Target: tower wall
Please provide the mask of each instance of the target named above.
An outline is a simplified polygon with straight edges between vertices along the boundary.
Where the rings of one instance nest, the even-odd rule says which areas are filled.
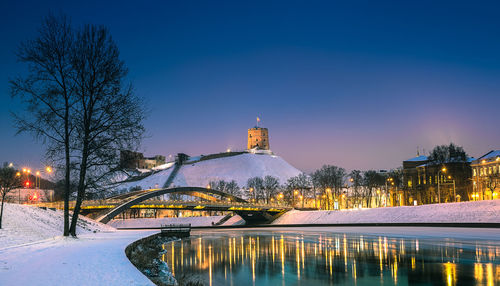
[[[270,149],[269,141],[268,130],[267,128],[257,127],[252,128],[248,129],[248,140],[247,149],[252,149],[258,147],[259,149],[268,150]]]

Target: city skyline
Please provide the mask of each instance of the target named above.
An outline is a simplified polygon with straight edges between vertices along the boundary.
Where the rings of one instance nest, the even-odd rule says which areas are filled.
[[[76,24],[89,23],[105,25],[109,28],[120,49],[136,91],[146,102],[148,117],[145,123],[147,135],[140,150],[148,155],[184,153],[195,155],[245,149],[247,129],[253,127],[257,116],[262,119],[261,125],[269,128],[270,148],[300,170],[310,172],[326,164],[338,165],[347,169],[389,169],[399,167],[402,161],[416,155],[417,147],[430,151],[434,146],[453,142],[463,147],[470,156],[478,157],[491,150],[499,148],[500,135],[498,131],[497,107],[500,102],[498,80],[500,73],[500,40],[496,34],[500,25],[496,19],[498,2],[471,7],[457,2],[443,3],[422,2],[414,5],[395,2],[362,5],[319,2],[312,6],[298,3],[271,2],[231,3],[155,3],[155,9],[126,2],[117,7],[110,3],[103,3],[95,10],[97,2],[75,4],[58,1],[42,4],[26,1],[22,3],[1,3],[2,11],[13,11],[0,20],[5,40],[0,49],[1,130],[4,140],[0,156],[5,161],[34,166],[43,162],[43,148],[28,135],[16,136],[9,111],[18,112],[22,110],[17,101],[10,98],[7,80],[23,72],[23,65],[16,62],[15,51],[21,41],[33,38],[43,17],[50,13],[65,13]]]

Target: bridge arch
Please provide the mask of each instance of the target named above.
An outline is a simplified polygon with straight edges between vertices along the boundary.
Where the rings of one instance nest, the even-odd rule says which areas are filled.
[[[199,197],[204,194],[210,196],[217,195],[226,198],[230,199],[235,202],[239,202],[246,203],[247,201],[238,197],[222,192],[217,190],[199,187],[177,187],[173,188],[156,189],[147,191],[138,196],[126,201],[118,206],[112,209],[108,212],[97,219],[97,221],[103,223],[107,223],[117,215],[137,204],[146,200],[162,195],[176,193],[183,194],[187,194]]]

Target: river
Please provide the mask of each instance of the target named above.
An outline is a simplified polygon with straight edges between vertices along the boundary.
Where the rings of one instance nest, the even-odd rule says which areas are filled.
[[[500,244],[494,240],[455,239],[430,237],[404,237],[355,233],[346,233],[275,230],[249,230],[205,231],[193,235],[189,238],[163,245],[168,252],[162,256],[176,278],[186,274],[197,274],[209,285],[229,285],[233,286],[254,285],[421,285],[500,285]]]

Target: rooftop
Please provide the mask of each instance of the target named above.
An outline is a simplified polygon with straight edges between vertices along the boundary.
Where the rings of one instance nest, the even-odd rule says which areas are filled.
[[[421,156],[418,156],[404,161],[411,162],[426,161],[428,160],[428,157],[424,155],[419,155]]]
[[[479,163],[479,162],[484,160],[487,161],[497,160],[497,158],[500,158],[500,150],[491,150],[491,151],[480,157],[473,162],[474,163]]]

